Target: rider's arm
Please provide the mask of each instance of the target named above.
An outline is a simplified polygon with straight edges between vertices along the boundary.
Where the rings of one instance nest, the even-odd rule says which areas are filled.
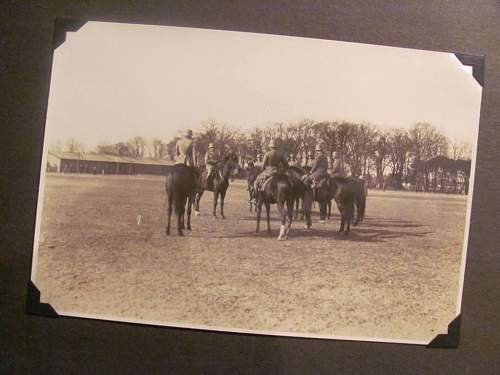
[[[316,157],[313,162],[313,164],[311,168],[310,173],[312,173],[316,171],[317,168],[318,170],[318,158]]]
[[[264,157],[263,164],[263,169],[267,168],[267,167],[269,163],[269,155],[266,153]]]

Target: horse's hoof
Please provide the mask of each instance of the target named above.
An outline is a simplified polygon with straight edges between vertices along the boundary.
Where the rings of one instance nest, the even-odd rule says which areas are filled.
[[[225,219],[225,216],[223,215],[220,216],[222,217],[220,218]]]
[[[170,234],[170,228],[166,228],[165,233],[168,237]]]
[[[214,215],[213,214],[212,219],[216,220],[214,219],[217,219],[217,217],[218,216]]]
[[[179,230],[178,232],[178,236],[183,237],[184,236],[183,232]]]
[[[195,211],[195,216],[200,216],[200,212],[199,211]]]
[[[188,225],[187,230],[190,231],[192,230],[190,225],[189,227]]]

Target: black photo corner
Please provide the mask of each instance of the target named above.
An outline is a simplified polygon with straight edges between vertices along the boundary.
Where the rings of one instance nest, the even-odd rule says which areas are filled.
[[[445,1],[432,1],[416,5],[412,2],[377,1],[371,4],[321,1],[314,3],[302,0],[271,4],[227,1],[203,3],[173,1],[145,3],[140,1],[78,2],[64,0],[60,2],[9,2],[0,6],[0,32],[0,50],[5,58],[0,59],[0,71],[6,78],[5,90],[0,94],[4,103],[0,119],[6,135],[6,147],[2,148],[2,166],[14,155],[19,156],[2,174],[0,192],[7,203],[3,217],[16,223],[16,227],[5,225],[11,232],[1,231],[7,240],[0,251],[0,274],[5,282],[0,288],[0,357],[0,373],[31,373],[35,374],[78,373],[274,374],[429,374],[442,373],[475,374],[500,372],[500,328],[497,317],[500,306],[500,253],[497,245],[500,241],[500,106],[500,52],[498,20],[500,5],[494,1],[478,1],[482,6],[463,1],[451,5]],[[309,37],[446,52],[463,51],[455,55],[463,65],[471,66],[473,77],[483,88],[474,191],[461,312],[449,325],[446,334],[439,334],[426,345],[331,340],[216,332],[75,318],[56,319],[59,315],[30,279],[32,250],[15,246],[33,237],[34,219],[29,213],[13,219],[20,209],[35,213],[38,188],[25,188],[26,182],[38,182],[41,159],[42,139],[27,142],[35,147],[26,146],[27,140],[44,128],[45,115],[39,113],[40,102],[47,104],[50,72],[38,64],[65,42],[67,33],[76,32],[86,23],[93,20],[128,23],[183,26]]]

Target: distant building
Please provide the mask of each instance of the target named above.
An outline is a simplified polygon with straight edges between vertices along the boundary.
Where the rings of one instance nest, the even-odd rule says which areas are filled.
[[[103,154],[59,152],[49,151],[48,153],[46,169],[47,172],[72,173],[105,174],[140,174],[163,175],[165,170],[165,166],[175,164],[171,161],[146,158],[135,158]]]

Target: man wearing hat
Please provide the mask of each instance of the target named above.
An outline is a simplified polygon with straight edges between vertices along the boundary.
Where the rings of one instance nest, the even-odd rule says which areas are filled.
[[[208,186],[211,182],[214,174],[216,170],[217,164],[219,160],[215,147],[214,143],[210,143],[208,147],[208,151],[205,155],[205,164],[207,171],[207,178],[206,182]]]
[[[333,176],[343,176],[344,174],[342,170],[341,162],[340,158],[337,157],[337,153],[334,151],[332,154],[332,161],[333,159],[332,165],[332,169],[330,170],[330,174]]]
[[[196,157],[195,146],[193,138],[193,134],[192,130],[188,129],[184,134],[183,138],[177,141],[176,146],[177,162],[184,164],[191,168],[195,180],[195,184],[199,187],[201,186],[201,175],[200,171],[196,167]]]
[[[315,157],[314,162],[311,168],[310,174],[313,179],[315,186],[318,186],[320,182],[328,177],[328,160],[324,152],[324,148],[323,143],[318,143],[315,148]]]
[[[254,190],[257,194],[266,180],[271,177],[278,173],[280,169],[288,167],[288,162],[287,162],[285,153],[284,153],[279,150],[275,140],[270,140],[268,147],[271,149],[264,155],[263,164],[263,170],[257,177],[254,183]],[[253,198],[256,200],[256,197]]]
[[[196,167],[196,160],[195,149],[192,130],[188,129],[184,134],[183,138],[178,141],[176,145],[176,152],[179,162],[191,167]]]

